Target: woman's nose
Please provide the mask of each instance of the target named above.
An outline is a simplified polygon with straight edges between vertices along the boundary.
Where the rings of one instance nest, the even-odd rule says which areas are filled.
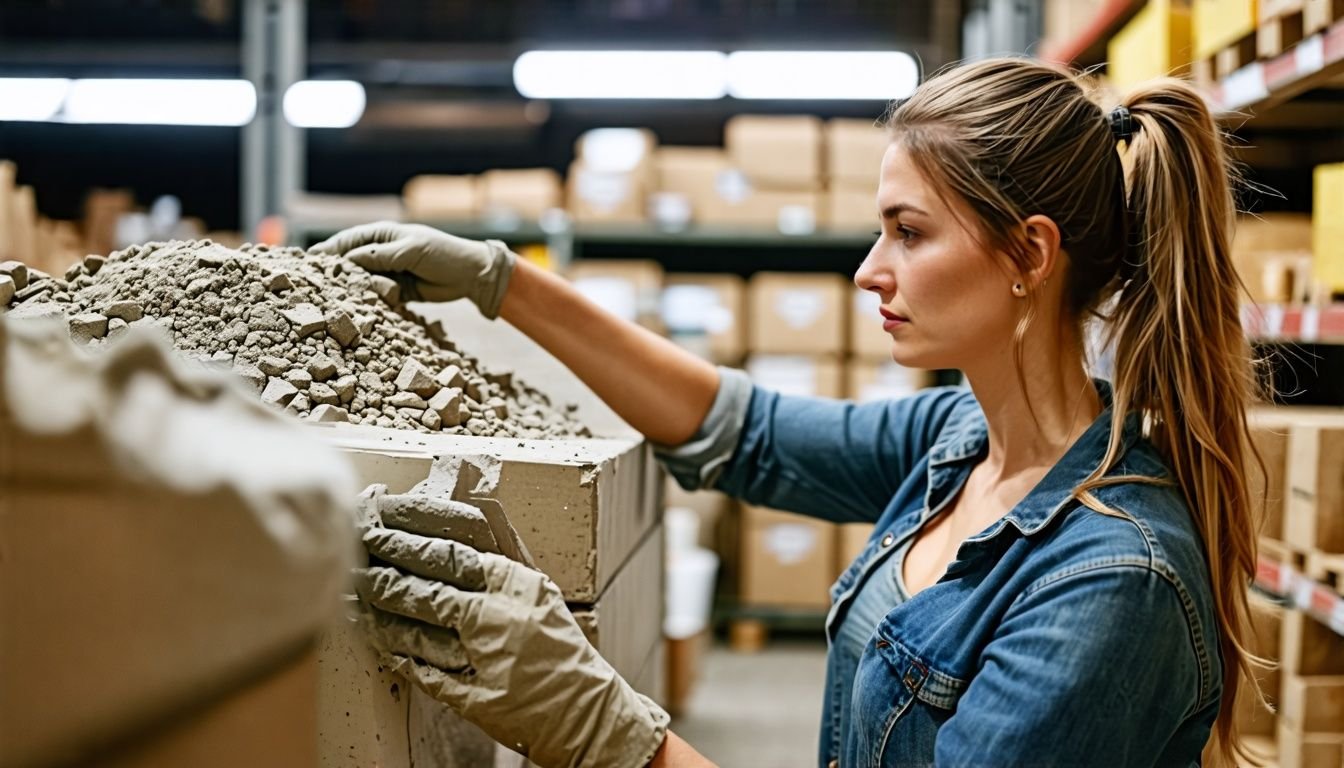
[[[880,240],[871,249],[855,274],[854,282],[860,289],[877,292],[885,297],[895,292],[895,279],[894,274],[883,257]]]

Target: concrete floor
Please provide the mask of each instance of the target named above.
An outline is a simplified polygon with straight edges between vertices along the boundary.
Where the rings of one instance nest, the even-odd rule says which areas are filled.
[[[701,675],[688,704],[686,714],[672,723],[672,729],[698,750],[724,768],[784,768],[815,765],[817,737],[825,675],[825,640],[772,639],[764,651],[753,654],[738,654],[717,643],[704,658]]]

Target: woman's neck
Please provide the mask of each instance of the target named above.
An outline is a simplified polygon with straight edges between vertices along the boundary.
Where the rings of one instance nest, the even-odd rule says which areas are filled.
[[[1011,346],[965,373],[987,420],[989,450],[985,466],[995,475],[1006,478],[1055,464],[1104,409],[1100,397],[1085,370],[1081,340],[1074,334],[1068,334],[1073,338],[1054,340],[1060,342],[1049,346],[1025,342],[1020,375]]]

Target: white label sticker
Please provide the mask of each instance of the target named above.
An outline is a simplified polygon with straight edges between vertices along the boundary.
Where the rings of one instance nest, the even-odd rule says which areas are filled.
[[[1299,43],[1296,47],[1296,60],[1297,72],[1300,77],[1317,72],[1324,67],[1324,47],[1322,34],[1315,34]]]
[[[777,558],[781,564],[788,565],[796,564],[807,558],[817,545],[817,533],[807,525],[789,523],[772,524],[766,531],[764,538],[764,548]]]
[[[1301,340],[1306,341],[1316,341],[1319,336],[1320,314],[1319,308],[1314,305],[1309,305],[1302,308],[1300,335]]]
[[[1283,332],[1283,322],[1285,313],[1283,305],[1278,304],[1264,305],[1262,317],[1264,335],[1271,338],[1281,336]]]
[[[1293,588],[1292,595],[1294,604],[1301,609],[1306,609],[1310,608],[1312,595],[1315,585],[1311,579],[1304,577],[1299,577]]]
[[[1268,95],[1262,65],[1256,62],[1234,72],[1223,80],[1223,109],[1228,110],[1238,109],[1260,100]]]
[[[797,330],[805,329],[814,325],[823,313],[825,302],[820,291],[805,289],[782,289],[777,292],[774,303],[775,314],[782,319],[791,328]]]
[[[1278,580],[1277,591],[1283,595],[1290,595],[1296,580],[1296,572],[1289,566],[1285,564],[1280,564],[1278,574]]]

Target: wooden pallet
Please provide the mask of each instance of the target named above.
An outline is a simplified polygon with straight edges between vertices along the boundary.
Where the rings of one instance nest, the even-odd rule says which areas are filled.
[[[1304,0],[1304,35],[1310,35],[1319,32],[1339,21],[1344,19],[1344,0]]]
[[[1280,55],[1303,39],[1305,31],[1304,26],[1304,10],[1299,8],[1273,18],[1262,20],[1256,31],[1256,52],[1259,59],[1268,59]]]
[[[1337,594],[1344,597],[1344,555],[1324,553],[1316,551],[1305,553],[1304,561],[1305,565],[1303,572],[1310,578],[1329,587]]]
[[[1257,57],[1257,36],[1255,32],[1251,32],[1242,38],[1218,51],[1212,58],[1212,66],[1214,77],[1219,80],[1223,79],[1255,61]]]
[[[733,651],[743,653],[759,652],[767,646],[772,632],[790,630],[800,632],[816,632],[824,630],[825,612],[818,609],[798,609],[739,605],[722,612],[727,620],[729,645]]]

